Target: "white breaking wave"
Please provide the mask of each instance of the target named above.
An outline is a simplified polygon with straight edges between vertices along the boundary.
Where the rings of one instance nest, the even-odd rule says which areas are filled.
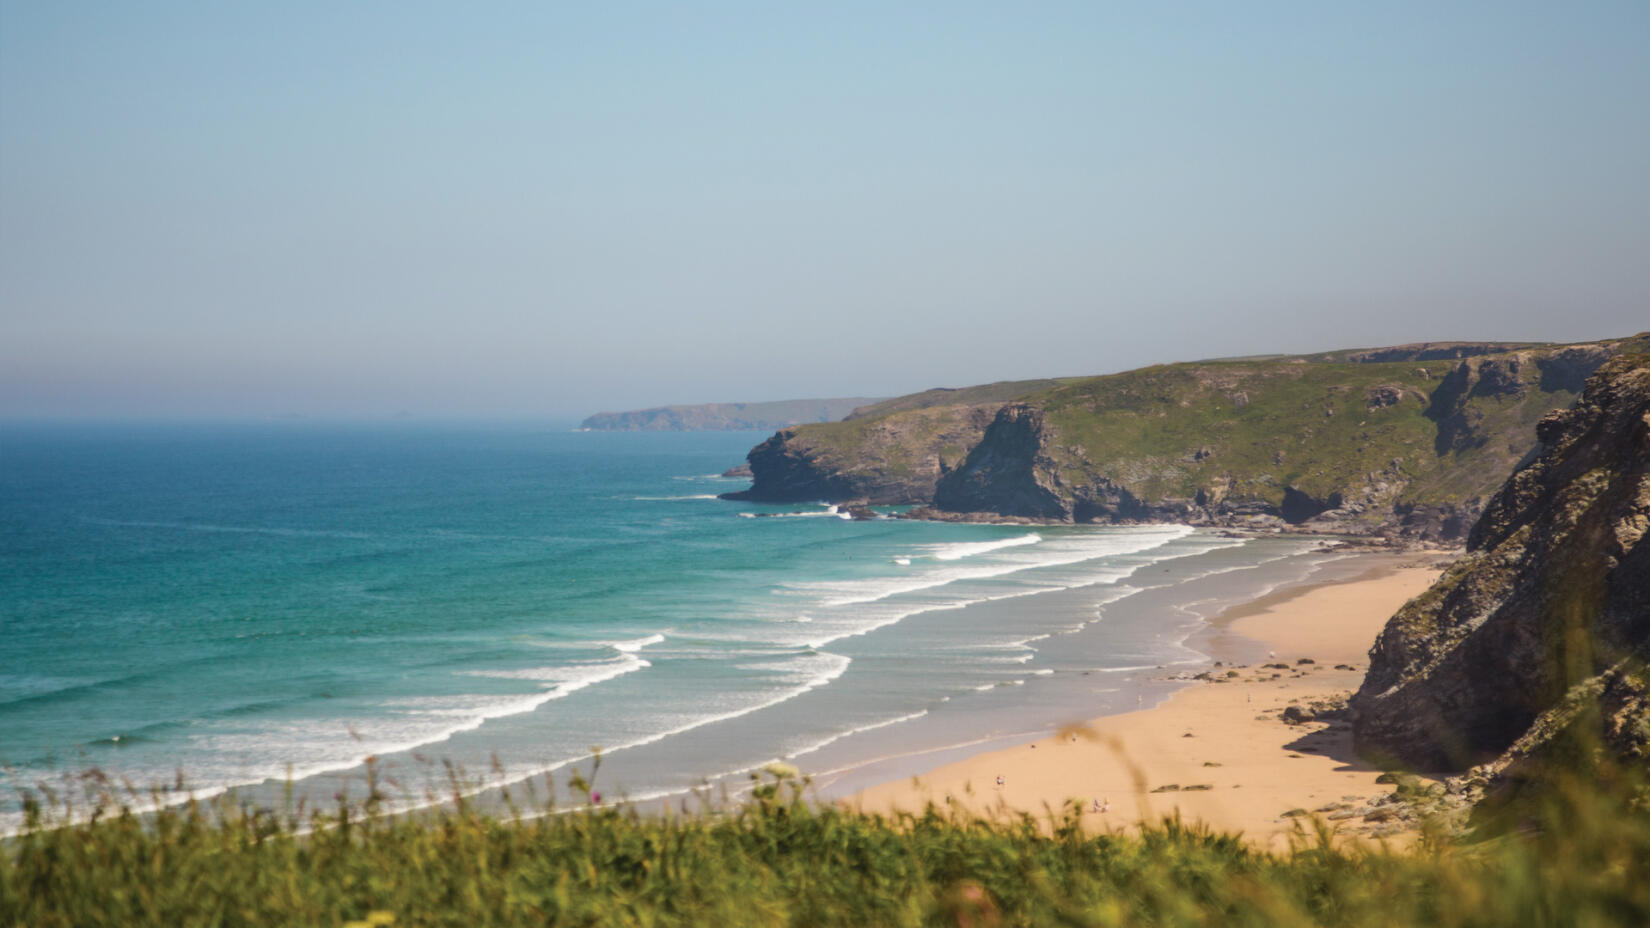
[[[550,700],[561,698],[586,687],[650,667],[651,663],[624,651],[619,657],[611,660],[580,662],[514,670],[488,670],[466,671],[465,675],[494,678],[528,680],[540,683],[549,688],[546,692],[523,698],[521,705],[533,700],[531,705],[517,711],[527,711]],[[497,717],[515,712],[492,712],[485,717]],[[421,699],[439,700],[447,697],[421,697]],[[408,704],[392,702],[385,705]]]
[[[661,633],[657,633],[644,638],[615,642],[608,646],[618,651],[626,653],[633,653],[645,647],[663,642],[666,637]]]
[[[192,773],[206,781],[200,788],[190,788],[178,796],[141,804],[140,812],[178,803],[188,798],[205,799],[242,787],[284,778],[293,781],[359,768],[369,757],[410,752],[480,727],[489,720],[530,712],[547,703],[586,688],[652,666],[631,653],[609,660],[515,670],[469,671],[463,675],[536,681],[547,688],[540,692],[510,696],[463,694],[396,698],[378,704],[391,714],[369,720],[358,718],[305,719],[255,731],[204,730],[188,738],[195,759]],[[312,758],[310,763],[300,765],[270,764],[248,768],[242,758],[266,753],[272,742],[281,744],[285,756]],[[154,782],[165,782],[166,775],[156,775]]]
[[[189,739],[198,756],[196,775],[204,773],[219,782],[188,792],[198,799],[218,795],[230,789],[285,777],[297,781],[324,774],[344,772],[360,767],[368,757],[408,752],[449,739],[456,734],[477,729],[489,720],[524,713],[593,685],[651,666],[648,662],[627,654],[613,660],[511,671],[471,671],[467,675],[538,681],[550,688],[540,692],[510,697],[467,694],[399,698],[379,704],[392,714],[367,722],[359,718],[307,719],[252,732],[207,731],[194,734]],[[314,758],[308,765],[276,765],[247,769],[238,758],[266,752],[272,740],[284,745],[286,755]],[[164,806],[182,799],[162,801]]]
[[[677,501],[700,500],[715,500],[719,498],[716,494],[693,494],[691,495],[663,496],[635,496],[630,498],[634,501]]]
[[[834,734],[806,747],[785,754],[782,759],[793,760],[798,757],[815,752],[846,737],[883,728],[924,717],[930,714],[926,708],[917,712],[882,721],[848,729],[839,733]]]
[[[852,658],[827,652],[818,652],[816,656],[831,659],[828,667],[815,673],[799,684],[753,705],[700,717],[680,725],[634,740],[602,749],[605,756],[649,745],[715,723],[735,719],[779,705],[832,682],[843,674],[852,662]],[[593,756],[588,753],[513,774],[502,782],[488,784],[485,788],[511,784],[558,770]]]
[[[961,581],[998,578],[1033,569],[1070,565],[1103,558],[1137,553],[1161,546],[1194,532],[1190,526],[1167,526],[1147,530],[1099,535],[1078,535],[1047,546],[1048,554],[1009,556],[991,566],[972,568],[954,568],[926,572],[917,579],[892,578],[879,581],[853,581],[847,584],[798,584],[793,588],[830,590],[834,588],[848,594],[827,600],[825,604],[834,606],[855,605],[874,602],[898,595],[932,589]],[[1012,547],[1027,544],[1021,541]]]
[[[948,561],[957,560],[1006,548],[1037,544],[1044,540],[1036,532],[1013,538],[982,542],[944,544],[936,546],[927,555],[935,560]]]
[[[851,513],[841,510],[836,504],[821,504],[824,508],[819,511],[805,511],[766,513],[741,512],[737,515],[746,518],[837,518],[852,521],[853,517]]]

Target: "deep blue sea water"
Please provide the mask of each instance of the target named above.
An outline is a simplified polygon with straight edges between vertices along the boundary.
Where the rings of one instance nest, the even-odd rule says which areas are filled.
[[[0,426],[0,760],[5,766],[0,826],[16,820],[17,792],[93,766],[142,787],[181,777],[200,793],[292,777],[328,794],[360,777],[362,758],[376,755],[407,786],[443,759],[502,783],[564,768],[603,747],[605,783],[632,796],[662,795],[783,757],[808,770],[836,773],[873,760],[1016,734],[1135,705],[1141,670],[1202,659],[1184,640],[1223,605],[1324,570],[1332,561],[1312,539],[1233,539],[1181,526],[1036,527],[841,520],[823,505],[759,506],[714,499],[746,482],[717,476],[765,436],[746,433],[581,433],[524,425],[8,425]]]

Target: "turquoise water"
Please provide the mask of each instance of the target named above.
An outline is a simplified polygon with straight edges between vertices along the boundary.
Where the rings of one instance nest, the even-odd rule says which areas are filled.
[[[93,766],[142,787],[181,778],[200,793],[291,777],[328,796],[359,778],[363,757],[378,756],[413,793],[436,760],[450,760],[501,783],[563,768],[603,746],[606,781],[634,797],[668,793],[782,757],[817,771],[1058,723],[1048,714],[1133,707],[1140,670],[1202,659],[1184,641],[1218,605],[1324,569],[1315,541],[1229,539],[1179,526],[1041,528],[838,519],[824,505],[758,506],[713,498],[746,482],[717,477],[763,435],[578,433],[524,426],[7,426],[0,428],[0,751],[7,783],[0,813],[15,819],[17,791]]]

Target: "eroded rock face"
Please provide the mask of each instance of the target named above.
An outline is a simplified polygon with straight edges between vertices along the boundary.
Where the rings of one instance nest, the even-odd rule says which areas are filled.
[[[1439,424],[1434,449],[1440,455],[1482,445],[1492,436],[1481,427],[1484,416],[1483,405],[1472,401],[1498,397],[1522,397],[1532,386],[1525,379],[1526,372],[1535,368],[1524,356],[1514,355],[1463,361],[1443,377],[1430,396],[1426,416]]]
[[[964,452],[979,442],[996,408],[992,405],[937,406],[906,411],[898,415],[781,430],[746,455],[754,478],[751,489],[722,495],[723,499],[765,502],[841,501],[863,499],[880,506],[926,503],[933,497],[936,483],[947,470],[961,462]]]
[[[747,454],[748,467],[753,476],[753,486],[747,490],[722,494],[722,499],[781,502],[842,499],[866,494],[858,493],[856,483],[834,468],[818,462],[815,448],[795,441],[797,434],[793,428],[777,432]]]
[[[1552,720],[1582,687],[1595,687],[1626,707],[1650,649],[1650,521],[1650,355],[1612,359],[1586,382],[1585,394],[1573,409],[1549,414],[1537,428],[1541,451],[1494,494],[1469,534],[1468,551],[1429,591],[1408,604],[1392,618],[1372,648],[1369,672],[1351,703],[1357,747],[1367,757],[1392,759],[1423,770],[1455,770],[1496,758],[1517,744],[1526,755],[1537,749],[1529,740],[1538,718],[1555,731],[1563,726]],[[1637,732],[1644,726],[1616,717],[1617,732]],[[1506,380],[1496,380],[1490,389],[1508,389]]]
[[[939,480],[934,493],[935,508],[956,512],[993,512],[1001,515],[1066,520],[1073,519],[1074,507],[1055,487],[1054,466],[1044,450],[1047,436],[1042,410],[1023,404],[1010,404],[1000,409],[962,466]]]

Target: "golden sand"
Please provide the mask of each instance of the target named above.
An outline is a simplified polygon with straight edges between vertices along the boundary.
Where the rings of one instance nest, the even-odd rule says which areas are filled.
[[[1380,771],[1358,760],[1351,752],[1350,733],[1345,722],[1287,725],[1278,716],[1290,703],[1347,694],[1359,685],[1374,638],[1394,611],[1437,579],[1439,566],[1407,566],[1395,555],[1372,555],[1372,570],[1350,581],[1297,587],[1233,609],[1218,619],[1199,647],[1229,665],[1234,635],[1259,640],[1276,652],[1266,663],[1286,663],[1288,670],[1224,666],[1211,670],[1229,683],[1196,682],[1155,708],[1095,719],[1048,738],[945,765],[918,777],[868,788],[847,801],[867,811],[919,811],[929,802],[954,804],[977,814],[1057,811],[1071,800],[1082,804],[1085,821],[1096,830],[1124,830],[1171,815],[1243,836],[1260,846],[1282,850],[1300,818],[1283,814],[1369,798],[1392,789],[1375,782]]]

